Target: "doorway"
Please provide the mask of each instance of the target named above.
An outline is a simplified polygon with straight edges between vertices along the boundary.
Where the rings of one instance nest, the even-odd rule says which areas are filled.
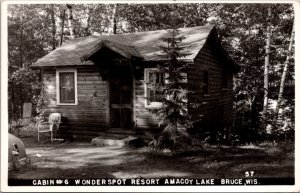
[[[110,69],[109,74],[109,82],[110,104],[110,129],[120,129],[129,130],[133,128],[133,77],[131,69],[129,65],[111,65],[109,69]]]

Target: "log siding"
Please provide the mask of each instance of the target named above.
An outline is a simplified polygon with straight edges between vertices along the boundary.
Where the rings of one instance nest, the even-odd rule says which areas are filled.
[[[95,136],[99,135],[99,132],[105,132],[108,126],[107,119],[108,114],[107,113],[108,104],[107,89],[108,84],[106,80],[103,80],[97,68],[77,68],[77,87],[78,105],[58,105],[56,95],[56,69],[48,70],[43,72],[43,84],[44,90],[43,92],[45,108],[45,117],[48,117],[50,113],[57,112],[62,114],[62,123],[61,127],[62,133],[68,135],[87,136]]]
[[[195,117],[201,115],[202,115],[202,119],[199,123],[195,129],[214,129],[223,128],[231,125],[232,120],[233,102],[233,74],[230,70],[226,70],[227,74],[227,87],[225,88],[222,87],[222,70],[227,68],[226,64],[222,60],[214,50],[214,46],[212,41],[208,40],[204,45],[199,53],[194,60],[194,64],[189,73],[188,77],[191,82],[203,83],[204,72],[208,72],[208,92],[204,94],[202,89],[196,91],[201,98],[200,102],[202,105],[197,111],[191,112]]]

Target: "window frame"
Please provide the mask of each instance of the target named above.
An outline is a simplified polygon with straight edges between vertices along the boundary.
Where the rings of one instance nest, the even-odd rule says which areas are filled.
[[[57,105],[78,105],[78,101],[77,88],[77,69],[56,69],[56,93]],[[59,74],[61,73],[65,73],[66,72],[70,73],[74,73],[74,91],[75,99],[74,103],[66,103],[60,102],[60,78]]]
[[[147,98],[149,97],[147,93],[148,93],[147,90],[148,90],[147,86],[147,82],[149,82],[149,73],[152,72],[159,72],[159,69],[157,68],[145,68],[144,71],[144,88],[145,106],[147,108],[158,108],[162,106],[162,102],[150,102],[150,101],[148,102],[149,99]],[[165,78],[167,77],[164,77],[164,83],[166,83],[166,79]]]

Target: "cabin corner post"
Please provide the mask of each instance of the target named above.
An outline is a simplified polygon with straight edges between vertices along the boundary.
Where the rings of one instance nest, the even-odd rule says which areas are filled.
[[[193,62],[187,62],[186,64],[188,68],[186,74],[186,79],[188,86],[187,84],[188,89],[187,87],[188,90],[186,98],[187,98],[187,113],[191,112],[190,111],[191,106],[190,102],[192,101],[190,101],[191,99],[189,91],[194,92],[192,89],[193,88],[188,88],[192,86],[189,86],[192,84],[190,78],[190,70],[193,66],[195,62],[193,59]]]
[[[136,99],[136,87],[135,89],[136,83],[136,79],[135,70],[135,66],[133,58],[132,58],[128,60],[132,74],[132,80],[133,78],[132,85],[132,126],[135,132],[137,132],[136,129],[137,129],[136,116],[136,107],[135,105],[137,100]]]

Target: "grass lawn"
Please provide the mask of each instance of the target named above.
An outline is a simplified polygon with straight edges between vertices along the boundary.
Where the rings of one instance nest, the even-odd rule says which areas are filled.
[[[134,149],[130,148],[122,148],[113,146],[97,147],[87,143],[74,143],[38,144],[34,138],[23,138],[27,153],[31,160],[30,165],[17,171],[9,172],[9,179],[39,179],[62,178],[169,178],[244,178],[246,171],[254,171],[254,178],[277,177],[294,177],[294,150],[293,145],[281,145],[273,146],[271,145],[230,147],[228,146],[205,146],[204,150],[193,152],[186,152],[181,154],[173,155],[151,153],[145,148]]]

